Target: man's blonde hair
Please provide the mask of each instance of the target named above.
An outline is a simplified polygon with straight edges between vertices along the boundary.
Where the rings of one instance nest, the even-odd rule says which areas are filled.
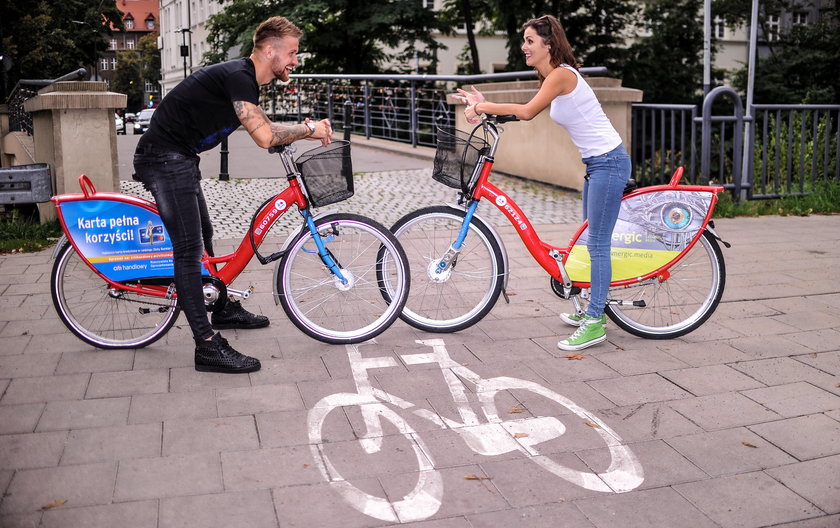
[[[261,48],[269,39],[281,39],[288,36],[300,38],[304,33],[294,24],[284,17],[276,16],[268,19],[258,26],[253,37],[254,48]]]

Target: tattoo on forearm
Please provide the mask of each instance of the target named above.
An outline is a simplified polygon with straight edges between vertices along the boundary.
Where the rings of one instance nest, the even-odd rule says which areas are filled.
[[[309,128],[305,125],[296,125],[288,126],[275,123],[271,123],[272,139],[272,144],[273,146],[290,144],[295,141],[309,137]]]
[[[296,125],[288,126],[271,122],[261,107],[242,101],[234,101],[233,103],[235,112],[240,121],[249,133],[252,134],[256,131],[265,126],[269,126],[272,135],[271,142],[271,146],[286,145],[298,140],[306,138],[310,136],[309,128],[305,125]]]

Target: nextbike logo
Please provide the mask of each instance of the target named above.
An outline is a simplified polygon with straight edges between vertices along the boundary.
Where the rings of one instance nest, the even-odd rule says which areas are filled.
[[[275,217],[280,213],[284,211],[287,207],[287,203],[283,199],[279,199],[273,204],[274,208],[270,211],[259,225],[253,232],[258,235],[262,234],[266,227],[270,225]]]
[[[511,205],[509,205],[505,196],[497,196],[495,203],[505,211],[517,225],[519,229],[523,231],[527,229],[527,225],[522,219],[515,211]]]

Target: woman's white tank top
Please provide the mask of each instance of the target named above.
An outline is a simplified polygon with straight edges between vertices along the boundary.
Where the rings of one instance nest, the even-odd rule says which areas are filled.
[[[573,91],[567,94],[558,96],[552,100],[550,107],[550,116],[552,120],[566,129],[574,144],[579,148],[582,159],[607,153],[619,146],[623,141],[605,114],[593,91],[577,70],[567,65],[561,66],[574,72],[578,79],[576,86]]]

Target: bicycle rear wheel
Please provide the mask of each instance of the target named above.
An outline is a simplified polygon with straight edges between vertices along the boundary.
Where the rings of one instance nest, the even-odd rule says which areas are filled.
[[[719,245],[712,235],[706,231],[684,257],[668,270],[670,276],[661,281],[653,281],[637,286],[613,288],[610,293],[611,299],[620,299],[624,301],[644,301],[644,306],[619,305],[607,303],[605,310],[607,314],[619,327],[636,336],[652,339],[668,339],[682,336],[698,328],[711,316],[719,303],[725,286],[725,264]]]
[[[316,227],[325,246],[347,280],[346,285],[324,265],[311,233],[307,230],[291,244],[281,261],[276,285],[280,303],[292,322],[307,335],[324,342],[335,344],[357,343],[373,338],[388,328],[400,314],[407,298],[410,281],[407,259],[398,241],[385,227],[366,217],[349,214],[335,214],[316,219]]]
[[[490,229],[474,216],[469,226],[469,231],[459,254],[446,271],[437,274],[434,268],[456,239],[463,224],[466,213],[459,209],[443,206],[434,206],[417,210],[403,217],[392,227],[392,231],[405,249],[411,268],[413,287],[401,317],[404,321],[418,329],[430,332],[455,332],[469,327],[481,320],[494,306],[501,292],[505,270],[501,246]]]
[[[69,242],[60,249],[52,271],[50,286],[53,302],[58,315],[71,332],[87,343],[100,348],[110,349],[143,347],[156,341],[168,331],[176,320],[180,311],[176,300],[140,295],[129,291],[113,289],[83,261]]]

